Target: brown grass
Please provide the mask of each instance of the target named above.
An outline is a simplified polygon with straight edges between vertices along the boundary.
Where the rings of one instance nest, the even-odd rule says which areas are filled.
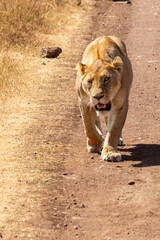
[[[33,45],[36,41],[36,37],[38,33],[48,33],[53,31],[59,23],[61,16],[60,16],[69,3],[69,1],[72,6],[74,1],[69,0],[63,1],[65,0],[6,0],[0,0],[0,33],[1,37],[0,41],[0,45],[7,48],[14,45],[24,46],[28,44],[32,44]]]
[[[16,93],[18,84],[20,83],[24,85],[28,83],[28,79],[26,76],[24,77],[25,68],[27,64],[27,55],[37,55],[37,50],[42,46],[49,43],[53,44],[53,37],[62,32],[62,36],[65,26],[69,24],[74,26],[74,17],[72,20],[72,15],[79,12],[81,8],[76,6],[76,0],[6,0],[0,0],[0,48],[1,46],[0,55],[0,101],[3,97],[6,98],[12,93],[13,96]],[[28,71],[32,72],[32,69],[28,70]],[[17,57],[17,55],[22,57]]]
[[[7,52],[1,52],[0,57],[0,94],[1,99],[3,99],[4,100],[6,96],[10,95],[17,90],[17,86],[20,82],[20,72],[21,72],[20,68],[20,64],[16,62],[13,58],[9,56]]]

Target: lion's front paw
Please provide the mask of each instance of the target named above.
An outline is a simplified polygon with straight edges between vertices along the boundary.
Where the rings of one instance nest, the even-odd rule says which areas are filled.
[[[102,158],[104,161],[108,161],[117,162],[122,161],[122,157],[121,154],[120,154],[116,152],[103,152],[102,154]]]

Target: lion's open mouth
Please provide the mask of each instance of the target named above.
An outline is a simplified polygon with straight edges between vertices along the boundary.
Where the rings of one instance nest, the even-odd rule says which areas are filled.
[[[110,100],[107,104],[103,104],[99,103],[96,105],[95,106],[96,110],[101,111],[110,111],[111,109],[111,103]]]

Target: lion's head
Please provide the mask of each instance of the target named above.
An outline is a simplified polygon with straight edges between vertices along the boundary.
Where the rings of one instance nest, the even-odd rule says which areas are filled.
[[[102,111],[111,109],[111,103],[113,98],[114,98],[121,86],[121,82],[124,64],[122,59],[118,56],[116,56],[112,63],[109,63],[100,59],[96,60],[92,65],[88,66],[85,65],[81,63],[78,63],[78,70],[81,77],[80,78],[80,89],[81,87],[80,93],[87,104],[91,104],[93,106],[98,110]]]

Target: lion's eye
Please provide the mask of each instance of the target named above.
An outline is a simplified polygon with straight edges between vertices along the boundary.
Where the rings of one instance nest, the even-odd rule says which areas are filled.
[[[91,86],[92,84],[92,80],[88,80],[89,85]]]
[[[110,79],[110,77],[105,77],[104,79],[104,83],[108,83]]]

